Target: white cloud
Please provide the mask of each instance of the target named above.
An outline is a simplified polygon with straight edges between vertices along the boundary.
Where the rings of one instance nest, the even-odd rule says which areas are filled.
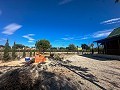
[[[29,41],[27,42],[33,43],[35,41]]]
[[[0,41],[6,41],[8,39],[2,38],[1,37]]]
[[[63,1],[59,2],[59,6],[60,5],[66,4],[71,2],[73,0],[61,0]]]
[[[4,31],[1,33],[8,35],[10,35],[15,34],[13,33],[22,27],[22,25],[19,25],[15,23],[11,23],[13,24],[10,24],[5,27],[4,26]]]
[[[105,29],[107,30],[103,30],[92,33],[87,35],[81,36],[70,37],[60,38],[66,42],[67,41],[74,40],[78,41],[90,39],[95,38],[100,38],[104,37],[102,38],[106,37],[111,33],[113,29]],[[57,43],[62,41],[60,40],[55,40],[56,43],[57,41]]]
[[[104,30],[95,32],[91,34],[87,35],[84,36],[79,39],[74,39],[77,40],[84,40],[92,38],[97,38],[106,37],[111,33],[113,29],[107,29],[109,30]]]
[[[81,40],[89,39],[87,38],[89,37],[85,37],[81,38]]]
[[[34,42],[35,39],[31,37],[36,35],[34,34],[28,34],[23,36],[21,37],[23,37],[29,40],[27,41],[30,42]]]
[[[73,40],[75,38],[71,37],[66,37],[68,38],[61,38],[64,40]]]
[[[98,31],[94,33],[93,33],[92,37],[95,38],[105,37],[109,35],[112,31],[114,29],[107,29],[109,30]]]
[[[107,20],[100,23],[101,24],[111,24],[120,23],[120,18],[112,18],[114,19]]]

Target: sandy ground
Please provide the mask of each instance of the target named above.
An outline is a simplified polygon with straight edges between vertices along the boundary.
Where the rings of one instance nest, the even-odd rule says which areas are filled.
[[[13,61],[8,62],[4,62],[0,61],[0,66],[20,66],[24,65],[25,59],[23,57],[22,59]]]
[[[50,71],[60,75],[64,75],[68,78],[70,82],[77,82],[81,88],[83,90],[120,90],[120,61],[114,60],[110,60],[99,58],[95,58],[89,57],[89,58],[85,56],[71,55],[67,55],[69,56],[65,56],[65,61],[68,60],[72,63],[60,65],[50,68],[48,68],[48,71]],[[6,71],[11,69],[9,68],[21,68],[19,67],[11,67],[14,66],[20,66],[24,64],[24,59],[19,60],[21,61],[13,61],[5,63],[1,63],[0,61],[0,72],[2,73]],[[8,66],[7,70],[6,70],[5,66]]]
[[[89,90],[91,89],[92,90],[104,89],[111,90],[120,90],[120,61],[114,60],[108,60],[100,58],[94,58],[94,59],[86,57],[76,55],[69,57],[66,58],[66,60],[68,60],[72,61],[71,63],[71,67],[67,68],[69,69],[76,72],[77,76],[74,78],[80,79],[80,80],[83,84],[84,85],[89,88]]]

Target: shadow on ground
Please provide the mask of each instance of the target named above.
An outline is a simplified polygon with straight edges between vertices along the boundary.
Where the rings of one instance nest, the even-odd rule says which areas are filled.
[[[62,64],[62,66],[63,66],[75,73],[86,80],[92,83],[100,88],[100,89],[105,90],[107,90],[96,82],[99,82],[96,77],[92,74],[87,71],[89,71],[88,68],[84,68],[72,65],[68,66],[70,65],[66,65]]]
[[[85,57],[92,59],[98,60],[101,61],[111,61],[113,59],[104,58],[97,56],[95,56],[91,54],[86,54],[82,55],[79,55]]]

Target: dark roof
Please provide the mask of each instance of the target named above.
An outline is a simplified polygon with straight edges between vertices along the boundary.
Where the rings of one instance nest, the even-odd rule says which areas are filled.
[[[103,43],[101,42],[109,41],[115,39],[120,38],[120,27],[115,29],[108,35],[108,37],[107,38],[95,41],[93,42]]]
[[[0,45],[0,47],[4,47],[4,45]]]
[[[115,29],[108,35],[107,39],[108,38],[115,37],[115,36],[119,36],[120,34],[120,27]]]

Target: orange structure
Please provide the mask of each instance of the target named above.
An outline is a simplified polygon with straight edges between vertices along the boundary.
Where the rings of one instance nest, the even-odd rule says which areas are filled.
[[[35,63],[41,63],[46,61],[46,58],[42,55],[38,53],[37,53],[35,57]]]

